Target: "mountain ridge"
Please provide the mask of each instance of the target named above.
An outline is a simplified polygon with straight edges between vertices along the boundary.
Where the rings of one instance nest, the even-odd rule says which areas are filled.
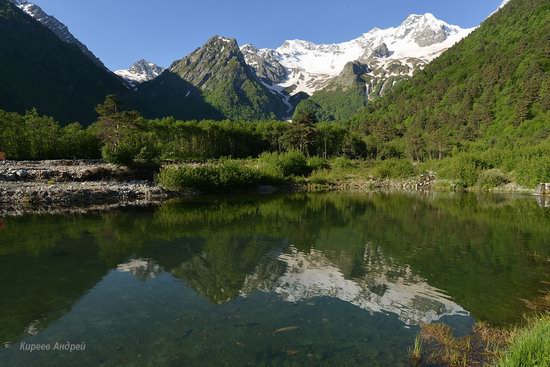
[[[97,65],[103,68],[107,69],[103,62],[88,49],[86,45],[85,45],[72,34],[66,25],[53,16],[46,13],[37,5],[31,2],[24,0],[9,0],[15,5],[27,14],[45,26],[49,29],[64,42],[76,45],[79,49]]]
[[[63,123],[78,121],[83,124],[93,123],[97,117],[95,107],[104,100],[107,94],[117,94],[126,102],[131,103],[131,97],[121,79],[103,67],[99,66],[82,51],[77,45],[63,41],[51,30],[30,16],[10,1],[0,0],[0,69],[2,73],[0,80],[0,107],[5,110],[23,113],[35,107],[40,114],[52,116]]]
[[[411,14],[400,26],[383,29],[375,28],[351,41],[334,44],[317,44],[302,40],[289,40],[276,49],[259,49],[249,44],[242,47],[248,62],[260,77],[267,78],[271,77],[265,70],[275,70],[279,71],[269,80],[282,87],[292,95],[301,92],[311,95],[327,86],[329,82],[340,74],[348,62],[357,61],[376,64],[371,70],[384,68],[389,64],[399,62],[402,67],[397,76],[403,78],[412,76],[415,71],[424,66],[471,32],[473,28],[465,29],[439,20],[429,13],[421,15]],[[376,90],[373,84],[369,90]],[[372,93],[371,98],[379,96]]]

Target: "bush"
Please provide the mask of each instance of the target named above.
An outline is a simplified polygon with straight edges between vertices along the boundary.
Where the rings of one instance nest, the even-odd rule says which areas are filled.
[[[441,177],[459,181],[458,182],[460,186],[467,187],[474,186],[477,182],[479,177],[479,173],[481,169],[481,163],[473,157],[469,155],[459,155],[443,162],[442,161],[440,173]]]
[[[307,160],[307,165],[311,170],[312,171],[319,171],[317,170],[325,169],[329,167],[327,160],[317,156],[314,156]]]
[[[332,167],[335,169],[344,170],[349,169],[354,167],[354,165],[353,161],[346,157],[337,157],[332,160]]]
[[[479,174],[477,185],[480,189],[485,190],[489,190],[493,188],[498,187],[507,183],[511,181],[499,170],[490,170],[488,171],[484,171]]]
[[[387,178],[399,179],[408,178],[416,175],[415,169],[411,162],[407,160],[390,159],[381,161],[374,166],[373,173],[376,177],[379,177],[384,179]]]
[[[312,170],[308,165],[304,154],[298,151],[290,151],[285,153],[263,153],[259,158],[260,165],[262,165],[264,170],[269,174],[280,177],[297,176],[301,176],[309,174]]]
[[[128,166],[132,165],[136,160],[148,162],[152,162],[159,159],[160,150],[154,139],[151,135],[145,133],[139,134],[129,132],[115,144],[114,143],[104,145],[102,149],[102,155],[105,160],[110,163]]]
[[[199,166],[190,166],[168,167],[162,169],[157,178],[158,182],[165,188],[173,190],[178,190],[189,188],[210,193],[234,191],[242,189],[249,189],[262,184],[272,183],[269,178],[261,174],[259,170],[249,167],[238,161],[232,160],[223,160],[217,163],[210,163]]]
[[[526,158],[519,161],[516,170],[516,178],[519,184],[528,186],[533,187],[537,185],[542,182],[550,182],[550,157],[546,156],[547,157],[540,157]]]
[[[111,146],[105,145],[102,149],[102,155],[103,159],[109,163],[128,166],[132,164],[135,158],[138,153],[135,148],[127,144],[121,144],[117,146]]]

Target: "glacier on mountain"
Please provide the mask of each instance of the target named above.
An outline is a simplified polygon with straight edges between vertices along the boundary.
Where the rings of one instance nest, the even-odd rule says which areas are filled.
[[[316,44],[302,40],[293,40],[287,41],[277,49],[259,49],[250,44],[240,47],[248,64],[255,70],[259,77],[267,79],[282,87],[291,95],[304,92],[310,95],[326,87],[329,82],[340,74],[348,62],[357,61],[370,65],[373,73],[382,68],[387,79],[391,76],[410,77],[414,71],[422,68],[449,48],[472,32],[474,28],[466,29],[442,21],[428,13],[421,15],[411,14],[400,26],[384,29],[375,28],[356,39],[338,44]],[[396,68],[395,64],[400,64],[404,68]],[[388,69],[394,70],[387,74]]]

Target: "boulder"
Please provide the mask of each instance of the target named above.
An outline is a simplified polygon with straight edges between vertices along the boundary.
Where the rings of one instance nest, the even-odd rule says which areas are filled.
[[[24,169],[19,169],[21,170],[17,170],[15,173],[19,178],[24,179],[28,177],[29,176],[29,172],[28,171]]]
[[[536,191],[536,194],[539,195],[550,195],[550,183],[540,183]]]

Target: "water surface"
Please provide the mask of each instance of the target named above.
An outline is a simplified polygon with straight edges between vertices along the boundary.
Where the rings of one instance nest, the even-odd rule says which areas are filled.
[[[536,298],[550,279],[550,209],[541,207],[533,197],[485,195],[433,194],[343,194],[339,193],[257,197],[203,198],[188,202],[170,202],[157,207],[80,215],[7,217],[0,220],[0,339],[0,366],[333,366],[362,365],[398,366],[408,364],[408,352],[421,323],[446,322],[459,334],[465,334],[477,319],[501,326],[517,322],[526,310],[522,300]],[[71,353],[58,351],[29,352],[20,350],[21,343],[54,344],[68,342],[86,344],[85,351]]]

